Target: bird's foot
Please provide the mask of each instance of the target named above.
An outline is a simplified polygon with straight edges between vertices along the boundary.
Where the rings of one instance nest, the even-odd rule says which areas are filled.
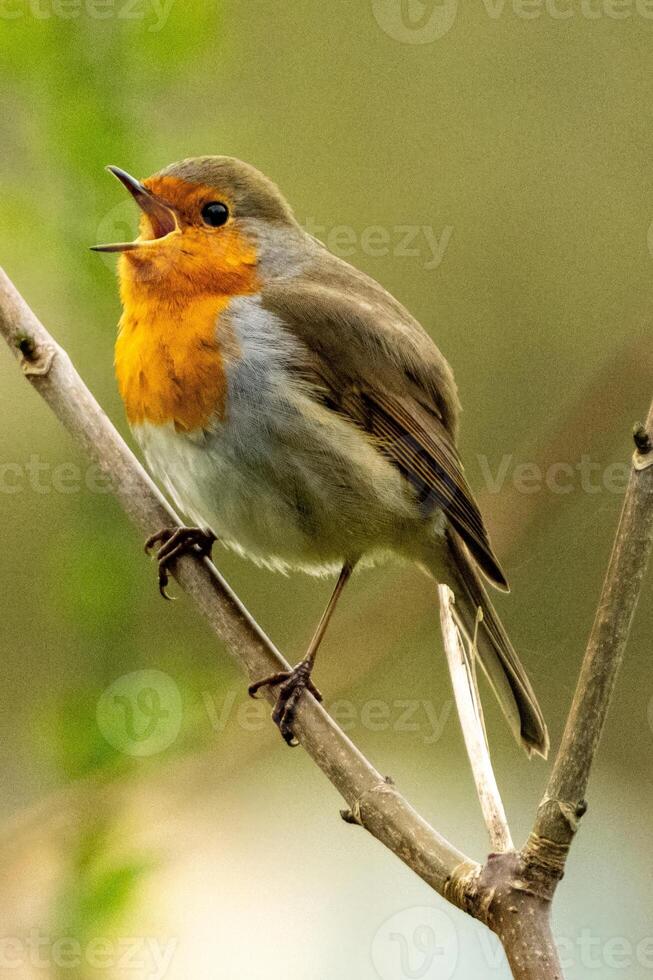
[[[181,554],[193,554],[203,557],[210,557],[213,544],[217,540],[212,531],[198,527],[182,527],[176,526],[162,529],[149,537],[144,546],[145,552],[149,553],[155,546],[159,546],[156,552],[156,557],[158,564],[158,578],[160,594],[166,599],[173,598],[165,591],[169,581],[170,567]]]
[[[304,690],[308,691],[319,703],[323,700],[320,692],[313,683],[311,677],[312,663],[305,659],[288,671],[281,671],[254,683],[249,686],[248,692],[251,697],[256,697],[259,690],[263,687],[278,687],[277,700],[272,715],[272,719],[279,728],[281,734],[288,745],[295,746],[299,744],[294,735],[293,726],[297,705]]]

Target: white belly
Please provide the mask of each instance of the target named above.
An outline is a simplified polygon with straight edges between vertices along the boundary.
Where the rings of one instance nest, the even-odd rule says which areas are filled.
[[[315,573],[328,571],[350,556],[399,549],[403,527],[414,524],[416,513],[399,472],[370,447],[363,435],[339,420],[315,419],[316,410],[309,404],[307,417],[291,410],[289,405],[281,417],[266,412],[238,413],[200,438],[176,432],[172,426],[142,425],[134,429],[152,472],[191,522],[211,527],[222,541],[259,562],[280,569],[296,566]]]

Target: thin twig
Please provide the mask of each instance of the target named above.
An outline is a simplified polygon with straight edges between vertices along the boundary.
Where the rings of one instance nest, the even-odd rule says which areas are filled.
[[[540,805],[530,844],[537,860],[550,860],[554,852],[561,876],[569,846],[587,806],[585,796],[591,768],[603,729],[618,673],[623,660],[633,618],[639,599],[653,544],[653,407],[652,403],[646,425],[637,427],[633,464],[613,548],[593,626],[588,642],[578,683],[560,747],[545,795]]]
[[[484,819],[489,833],[491,847],[494,852],[512,851],[514,847],[506,815],[492,766],[480,702],[472,665],[465,653],[464,642],[456,626],[450,605],[456,600],[448,585],[438,585],[442,633],[455,699],[465,743]]]

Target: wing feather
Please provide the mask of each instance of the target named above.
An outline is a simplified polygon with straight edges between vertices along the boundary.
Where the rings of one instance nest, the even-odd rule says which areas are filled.
[[[327,253],[320,252],[320,263],[331,263],[332,268],[266,287],[262,296],[265,307],[277,316],[285,328],[299,341],[296,367],[323,397],[323,402],[366,431],[378,447],[408,480],[426,514],[436,508],[442,509],[456,531],[461,535],[482,571],[497,587],[507,589],[507,582],[492,549],[484,523],[466,478],[455,443],[458,409],[456,390],[448,364],[418,322],[376,283]]]

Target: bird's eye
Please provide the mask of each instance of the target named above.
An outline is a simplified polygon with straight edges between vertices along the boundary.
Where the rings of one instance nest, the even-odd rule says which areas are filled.
[[[213,201],[205,204],[202,209],[201,214],[204,223],[213,227],[218,227],[225,224],[229,217],[229,211],[226,205],[221,202]]]

